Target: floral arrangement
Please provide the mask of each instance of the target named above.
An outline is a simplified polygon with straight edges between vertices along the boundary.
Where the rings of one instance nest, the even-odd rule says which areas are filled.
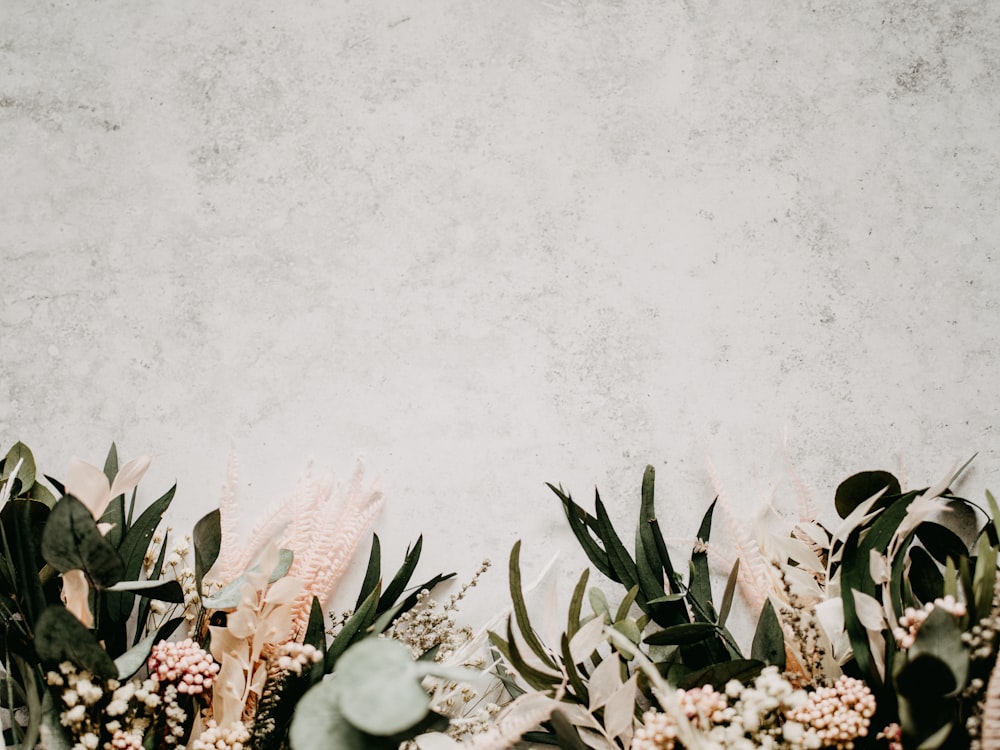
[[[591,512],[551,484],[575,537],[605,585],[591,585],[591,569],[582,571],[561,612],[557,589],[537,607],[522,579],[520,541],[507,562],[511,607],[478,635],[457,622],[457,608],[489,563],[441,604],[434,591],[455,574],[438,574],[412,586],[423,543],[418,537],[386,584],[379,538],[372,535],[365,574],[351,611],[330,613],[330,598],[366,539],[383,497],[364,485],[360,469],[346,488],[309,476],[248,535],[240,533],[233,464],[219,505],[183,536],[160,526],[176,492],[174,487],[143,507],[136,489],[150,462],[145,457],[120,465],[113,445],[102,469],[74,458],[63,481],[38,473],[30,449],[17,442],[0,462],[0,713],[3,719],[2,747],[92,750],[99,748],[294,748],[449,750],[549,746],[579,750],[695,750],[699,748],[1000,748],[1000,677],[994,678],[1000,623],[997,565],[1000,509],[987,491],[983,505],[956,495],[962,469],[931,487],[909,491],[889,472],[862,472],[842,481],[833,498],[839,521],[823,524],[806,497],[795,520],[766,507],[751,526],[736,521],[722,492],[707,509],[683,567],[675,565],[655,511],[653,467],[643,474],[634,542],[627,546],[598,494]],[[749,645],[734,637],[728,622],[738,599],[755,623]],[[713,542],[713,524],[725,526],[725,543]],[[604,590],[608,583],[621,587],[617,597]]]

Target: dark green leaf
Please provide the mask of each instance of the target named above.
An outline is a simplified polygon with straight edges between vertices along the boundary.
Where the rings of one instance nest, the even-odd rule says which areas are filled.
[[[709,567],[707,552],[699,549],[698,551],[693,551],[691,557],[691,574],[689,584],[689,600],[696,604],[695,613],[695,618],[715,622],[717,618],[712,604],[711,573]],[[702,543],[707,543],[710,538],[713,515],[717,503],[717,499],[712,502],[704,515],[698,531],[697,539]]]
[[[943,596],[943,576],[938,566],[930,555],[922,547],[912,546],[909,551],[910,565],[908,579],[913,594],[921,604],[928,603],[939,597]]]
[[[361,637],[375,619],[377,606],[379,601],[380,587],[377,586],[363,603],[347,621],[330,644],[324,662],[324,672],[330,673],[341,655],[345,652],[350,645]]]
[[[175,484],[162,496],[155,501],[135,520],[126,533],[119,548],[120,553],[125,565],[124,577],[130,580],[138,579],[143,569],[146,554],[156,529],[161,521],[164,514],[171,504],[176,488]],[[131,612],[134,604],[134,596],[126,593],[114,593],[106,598],[109,616],[115,621],[120,622],[125,620]],[[196,569],[197,565],[197,542],[196,544]],[[199,529],[196,524],[195,534]]]
[[[714,664],[705,668],[689,673],[677,682],[678,688],[689,689],[706,685],[711,685],[718,690],[723,690],[727,682],[734,679],[747,684],[758,675],[765,666],[763,662],[756,660],[735,659],[730,661]]]
[[[737,584],[740,565],[740,559],[737,558],[729,575],[724,593],[722,603],[719,612],[718,623],[720,627],[724,626],[728,618],[731,608]]]
[[[221,514],[219,510],[215,509],[204,516],[196,523],[193,532],[192,539],[195,551],[195,574],[197,591],[201,594],[203,580],[217,560],[220,553],[222,543]]]
[[[556,669],[555,663],[533,630],[531,626],[523,593],[519,560],[521,542],[519,539],[513,546],[509,558],[509,587],[513,609],[518,628],[526,644],[531,650],[546,666]]]
[[[137,593],[149,598],[172,603],[184,603],[185,599],[183,589],[177,580],[143,580],[139,581],[121,581],[105,590],[118,593],[125,592]]]
[[[152,648],[156,643],[169,637],[183,621],[183,617],[177,617],[169,620],[136,644],[126,652],[114,660],[118,674],[116,678],[123,681],[130,679],[141,667],[145,665]]]
[[[595,509],[599,535],[607,552],[609,562],[615,573],[614,579],[629,589],[638,584],[638,574],[635,563],[625,548],[613,526],[605,507],[595,489]]]
[[[373,534],[372,544],[368,563],[366,571],[355,606],[355,610],[360,606],[370,593],[378,584],[381,578],[380,542],[377,534]]]
[[[501,653],[511,666],[520,676],[523,680],[536,690],[549,690],[560,681],[560,677],[556,675],[534,668],[525,661],[521,655],[514,639],[511,618],[507,620],[507,640],[505,641],[494,633],[490,632],[489,637],[492,644]]]
[[[589,569],[584,569],[574,589],[570,602],[568,613],[568,620],[566,634],[571,639],[579,629],[583,598],[586,592],[586,585],[589,578]]]
[[[577,669],[570,651],[569,644],[570,638],[564,633],[561,638],[561,654],[568,681],[578,702],[584,705],[588,705],[589,701],[589,692]]]
[[[103,471],[108,481],[110,487],[113,483],[119,469],[118,457],[116,444],[112,442],[105,462]]]
[[[718,634],[718,629],[715,624],[704,622],[691,622],[670,626],[647,636],[643,641],[650,645],[675,645],[695,643]]]
[[[566,517],[574,534],[590,561],[602,575],[616,581],[618,580],[610,562],[608,554],[598,543],[592,535],[590,529],[596,528],[597,524],[596,519],[591,516],[569,496],[551,484],[546,485],[557,495],[562,503]]]
[[[418,562],[422,551],[422,534],[414,544],[412,550],[408,547],[401,566],[390,582],[378,603],[378,612],[381,613],[393,606],[406,589]]]
[[[100,588],[105,588],[121,580],[125,574],[125,566],[117,551],[103,536],[87,507],[71,495],[65,495],[52,509],[42,537],[42,553],[47,562],[61,572],[77,569],[82,570],[92,584]]]
[[[555,735],[559,742],[559,746],[564,750],[589,750],[588,745],[583,742],[577,729],[565,716],[561,711],[557,710],[551,714],[550,721]]]
[[[85,627],[76,617],[62,606],[50,606],[40,615],[35,632],[35,647],[39,657],[45,664],[54,665],[64,661],[70,661],[79,668],[88,669],[95,675],[104,679],[117,678],[118,670],[113,660],[101,646],[92,632]]]
[[[50,515],[49,507],[32,500],[17,499],[6,502],[0,510],[0,537],[3,545],[3,563],[11,567],[6,573],[15,588],[16,600],[30,632],[45,606],[45,596],[38,572],[44,563],[41,555],[41,541],[43,530]]]
[[[835,506],[838,514],[841,518],[845,518],[859,505],[881,491],[886,490],[883,499],[901,494],[900,482],[891,474],[884,471],[869,471],[856,474],[843,481],[838,487],[835,494]]]
[[[763,606],[752,643],[751,652],[752,659],[762,661],[767,664],[776,666],[783,671],[785,667],[785,648],[784,635],[780,621],[769,598]]]
[[[958,535],[944,526],[934,522],[927,521],[919,525],[916,530],[916,535],[930,555],[939,562],[943,564],[948,557],[957,558],[968,555],[968,548]]]
[[[310,615],[303,641],[304,644],[312,646],[318,650],[323,659],[312,665],[309,677],[311,685],[322,679],[324,672],[324,661],[326,653],[326,638],[324,614],[318,598],[314,596],[311,603]]]
[[[35,481],[36,473],[36,468],[33,456],[29,448],[21,442],[17,442],[7,453],[3,462],[3,470],[0,474],[0,485],[9,481],[8,489],[14,489],[14,479],[18,481],[17,494],[27,493],[32,487]],[[1,502],[8,498],[0,498]]]

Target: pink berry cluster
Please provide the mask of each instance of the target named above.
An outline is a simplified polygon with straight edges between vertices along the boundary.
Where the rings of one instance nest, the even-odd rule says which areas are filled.
[[[177,683],[177,692],[185,694],[199,694],[211,688],[215,678],[219,671],[219,666],[210,654],[189,638],[178,642],[161,641],[154,646],[147,663],[150,675],[165,683]]]
[[[956,600],[953,596],[949,595],[927,603],[921,608],[907,607],[898,621],[898,626],[894,629],[893,634],[898,646],[903,649],[908,649],[913,646],[920,627],[934,608],[941,608],[956,617],[963,617],[967,612],[965,604]]]
[[[789,719],[800,723],[815,732],[821,742],[820,746],[848,750],[854,747],[854,739],[867,736],[871,719],[875,712],[876,702],[872,692],[863,681],[843,675],[830,687],[821,687],[810,693],[805,704],[789,713]]]

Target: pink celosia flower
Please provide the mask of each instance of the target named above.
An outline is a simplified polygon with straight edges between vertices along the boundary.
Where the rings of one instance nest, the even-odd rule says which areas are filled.
[[[150,674],[155,677],[162,683],[175,683],[179,693],[200,694],[211,688],[219,671],[219,666],[210,654],[189,638],[179,642],[162,641],[154,645],[147,663]]]

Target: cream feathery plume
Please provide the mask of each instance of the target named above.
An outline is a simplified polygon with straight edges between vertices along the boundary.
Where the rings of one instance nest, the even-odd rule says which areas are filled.
[[[240,528],[241,516],[236,493],[239,465],[235,451],[231,450],[228,456],[225,482],[222,487],[219,505],[221,537],[222,541],[219,556],[209,575],[211,579],[223,584],[227,584],[243,572],[246,566],[243,556],[245,548],[236,542],[240,537]]]
[[[718,499],[715,510],[721,511],[726,531],[740,564],[738,575],[744,598],[753,610],[755,618],[760,612],[769,595],[769,587],[766,582],[770,581],[769,565],[761,553],[758,544],[748,536],[733,514],[728,497],[710,459],[706,459],[711,482]]]
[[[302,579],[305,585],[293,608],[296,638],[303,633],[308,623],[313,595],[325,606],[334,588],[347,571],[352,557],[382,506],[383,496],[378,488],[362,489],[363,465],[359,462],[348,488],[341,490],[330,475],[315,479],[310,464],[291,494],[272,506],[250,533],[245,542],[240,542],[239,505],[235,496],[237,459],[231,457],[220,505],[220,523],[222,527],[222,547],[217,564],[212,568],[211,579],[226,584],[245,572],[268,545],[277,541],[277,546],[293,552],[293,562],[286,576]]]
[[[788,435],[786,430],[782,447],[783,456],[786,472],[790,475],[799,504],[799,521],[803,523],[810,523],[818,520],[817,513],[812,497],[811,491],[796,470],[790,458],[788,450]]]
[[[282,544],[294,551],[295,557],[289,573],[305,581],[305,587],[293,610],[298,634],[304,632],[308,622],[312,599],[316,596],[324,607],[337,584],[348,570],[352,557],[383,505],[383,494],[376,486],[366,490],[362,489],[363,467],[359,461],[348,490],[334,494],[331,480],[318,484],[308,481],[294,511],[298,516],[289,528],[290,535],[282,539]],[[318,518],[330,519],[323,523],[315,523]]]

